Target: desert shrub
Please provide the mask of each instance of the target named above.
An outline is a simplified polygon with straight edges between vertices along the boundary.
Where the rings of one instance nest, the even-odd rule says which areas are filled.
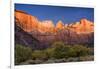
[[[85,47],[87,46],[79,45],[75,45],[72,47],[71,48],[70,52],[72,50],[73,53],[69,53],[72,54],[70,55],[74,57],[85,56],[89,55],[91,51],[90,52],[90,48]]]
[[[17,44],[15,47],[15,64],[18,64],[25,61],[29,59],[31,59],[32,55],[31,57],[32,51],[32,49],[28,47],[27,47]]]
[[[53,57],[54,52],[54,48],[47,48],[45,51],[46,55],[48,58],[49,60],[49,58],[52,59]]]
[[[71,47],[70,48],[68,51],[67,53],[66,51],[66,54],[68,58],[71,57],[76,57],[77,54],[75,50]]]
[[[51,47],[55,48],[58,47],[64,47],[65,45],[63,42],[59,41],[55,42],[54,42]]]
[[[52,46],[52,57],[59,59],[62,58],[77,57],[83,56],[92,55],[90,54],[94,51],[91,51],[91,48],[89,48],[84,45],[66,45],[62,42],[54,42]]]
[[[48,57],[45,51],[43,50],[35,50],[32,54],[32,59],[34,60],[39,59],[46,60]]]
[[[62,42],[54,42],[51,47],[44,50],[35,50],[32,54],[32,59],[35,60],[56,60],[56,58],[58,62],[58,59],[64,59],[64,57],[67,61],[68,58],[75,58],[83,56],[83,57],[91,54],[91,49],[86,47],[87,46],[81,45],[66,45]],[[64,61],[66,60],[62,60],[60,61]],[[77,60],[79,59],[74,59]]]
[[[90,55],[94,55],[94,48],[88,48],[89,52]]]
[[[67,52],[69,51],[70,47],[65,45],[63,42],[56,42],[52,45],[53,51],[52,57],[59,59],[62,58],[66,58],[67,56]]]

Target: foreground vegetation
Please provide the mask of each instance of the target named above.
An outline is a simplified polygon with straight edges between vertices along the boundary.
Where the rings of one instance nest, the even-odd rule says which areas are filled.
[[[15,47],[15,63],[16,65],[23,64],[33,64],[48,63],[53,63],[66,62],[81,61],[89,61],[94,60],[94,56],[93,58],[94,53],[93,48],[86,47],[85,45],[67,45],[62,42],[54,42],[51,46],[51,47],[46,49],[40,50],[32,50],[31,48],[27,47],[26,47],[22,45],[17,44]]]

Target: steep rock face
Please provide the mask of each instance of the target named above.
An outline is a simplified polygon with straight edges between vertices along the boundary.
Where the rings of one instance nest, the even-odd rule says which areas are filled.
[[[38,31],[42,33],[55,33],[60,30],[66,29],[70,29],[72,31],[78,33],[76,34],[89,33],[94,32],[94,23],[86,19],[81,19],[80,22],[73,23],[69,24],[65,24],[65,26],[61,20],[58,21],[58,22],[55,27],[53,21],[50,20],[40,21],[35,17],[28,14],[22,11],[17,11],[19,10],[15,11],[15,16],[17,23],[17,25],[21,27],[24,31],[30,32],[34,31]]]
[[[38,25],[38,31],[40,31],[42,33],[53,33],[54,31],[54,26],[53,21],[49,20],[47,20],[45,21],[39,22]]]
[[[81,27],[80,31],[88,33],[90,32],[94,32],[94,24],[90,21],[86,19],[81,19],[80,24],[81,22]]]
[[[21,30],[22,31],[18,31],[18,28],[17,30],[18,32],[15,33],[16,37],[15,35],[16,40],[15,40],[16,42],[15,43],[23,44],[27,46],[33,47],[34,48],[34,44],[36,43],[38,45],[35,45],[36,46],[35,48],[39,49],[46,48],[50,46],[50,42],[51,43],[55,41],[62,41],[67,44],[93,44],[94,42],[94,23],[86,19],[82,19],[78,22],[67,24],[64,25],[62,21],[58,21],[58,22],[55,27],[53,21],[50,20],[40,21],[35,17],[28,14],[22,11],[15,11],[15,22],[16,20],[15,24],[17,24],[14,26],[18,26],[17,28],[19,27]],[[35,43],[34,42],[35,40]]]
[[[26,32],[18,26],[16,24],[15,27],[15,45],[18,44],[19,44],[30,47],[33,49],[39,48],[37,46],[39,42],[38,40],[28,33]]]
[[[24,31],[31,32],[32,30],[36,30],[37,28],[38,21],[36,17],[30,15],[25,12],[16,10],[15,12],[15,16],[18,27],[19,25]]]
[[[60,30],[64,29],[64,25],[62,21],[61,20],[57,22],[59,23],[56,24],[56,30]]]
[[[84,33],[82,34],[87,33],[85,34],[89,33],[94,32],[94,23],[93,23],[86,19],[81,19],[80,22],[72,23],[74,24],[69,25],[69,29],[77,33],[77,34],[81,34]]]

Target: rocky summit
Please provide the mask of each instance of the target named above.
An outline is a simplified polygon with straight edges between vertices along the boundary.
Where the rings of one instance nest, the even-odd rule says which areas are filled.
[[[49,47],[49,44],[55,41],[62,41],[66,44],[90,44],[94,43],[94,23],[85,18],[82,18],[80,21],[72,23],[65,23],[67,24],[63,23],[60,19],[56,24],[56,25],[54,24],[52,20],[47,20],[41,21],[36,17],[29,14],[23,11],[17,10],[15,10],[15,23],[16,27],[18,27],[22,30],[18,32],[17,33],[18,29],[18,28],[15,29],[15,33],[16,31],[15,36],[16,34],[15,39],[16,37],[15,44],[16,42],[18,43],[22,42],[23,44],[27,46],[29,45],[34,48],[36,46],[31,46],[34,45],[34,41],[36,45],[37,46],[39,46],[36,48],[44,48]],[[22,36],[22,33],[24,35]],[[24,37],[25,38],[21,38],[23,37]]]

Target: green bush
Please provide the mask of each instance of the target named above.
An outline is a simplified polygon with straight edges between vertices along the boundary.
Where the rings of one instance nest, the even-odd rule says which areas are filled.
[[[34,60],[39,59],[46,60],[48,57],[45,51],[43,50],[35,50],[32,54],[32,59]]]
[[[91,55],[91,49],[86,47],[85,45],[66,45],[62,42],[54,42],[52,46],[52,57],[59,59],[62,58],[77,57],[84,56]]]
[[[17,44],[15,47],[15,64],[18,64],[32,58],[31,53],[32,55],[32,49],[28,47],[27,47]]]
[[[75,55],[71,54],[75,57],[86,56],[90,54],[90,48],[85,47],[87,46],[80,45],[76,45],[72,47],[73,52],[77,53]]]
[[[93,55],[93,48],[89,48],[84,45],[66,45],[62,42],[55,42],[50,46],[52,47],[42,50],[34,50],[33,52],[31,48],[20,45],[17,44],[15,47],[15,64],[19,64],[23,62],[27,61],[31,59],[35,61],[30,62],[33,63],[42,63],[46,61],[49,62],[50,61],[47,61],[49,60],[53,60],[51,61],[50,62],[51,62],[55,61],[56,63],[55,59],[56,61],[57,59],[57,63],[58,62],[67,61],[67,59],[70,61],[78,61],[78,59],[76,58],[81,57],[85,57],[91,55]],[[71,58],[73,59],[70,59]],[[75,58],[77,59],[74,59]]]
[[[70,47],[65,45],[63,42],[56,42],[52,45],[53,51],[53,57],[58,59],[62,58],[66,58],[67,56],[67,52],[69,51]]]
[[[77,54],[75,50],[74,50],[71,46],[69,50],[66,54],[68,58],[71,57],[76,57]]]
[[[56,42],[52,44],[51,48],[48,48],[44,50],[36,50],[32,53],[32,57],[34,60],[37,59],[44,59],[42,60],[46,59],[50,59],[55,58],[55,59],[66,58],[67,56],[67,52],[69,49],[69,47],[64,45],[64,43],[60,42]]]
[[[54,50],[54,48],[48,48],[45,50],[46,56],[47,54],[48,60],[49,58],[52,59],[53,58]]]

